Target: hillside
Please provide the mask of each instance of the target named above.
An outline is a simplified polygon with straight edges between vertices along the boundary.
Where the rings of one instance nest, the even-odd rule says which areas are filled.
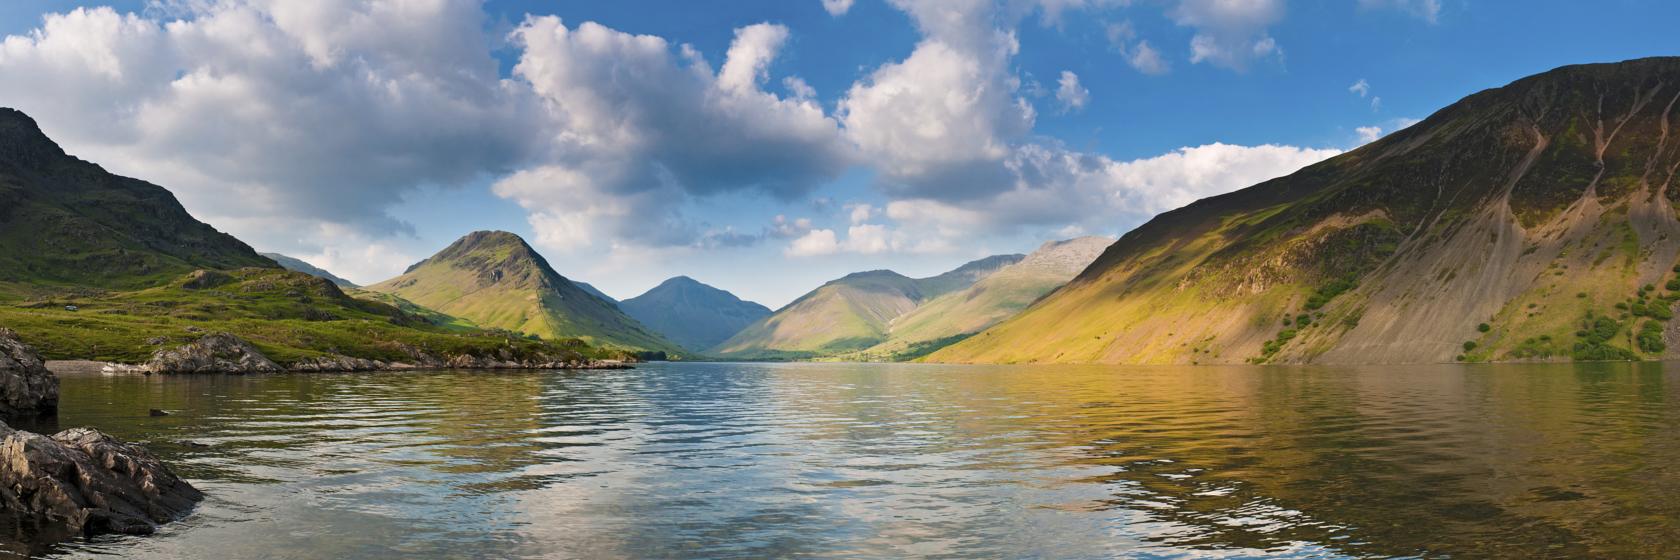
[[[1099,256],[1113,239],[1098,237],[1083,237],[1069,240],[1047,242],[1020,261],[982,278],[963,289],[938,296],[890,322],[887,340],[847,358],[865,360],[899,360],[916,358],[958,341],[1017,314],[1035,301],[1069,281]]]
[[[575,285],[584,291],[602,300],[614,305],[618,305],[618,301],[600,290],[594,286],[588,283],[579,281],[572,281]]]
[[[432,323],[437,313],[415,314],[389,304],[350,297],[329,281],[302,273],[275,268],[247,268],[228,271],[198,270],[153,287],[123,292],[69,290],[0,306],[0,325],[14,329],[48,359],[84,359],[130,363],[144,362],[157,350],[191,342],[207,333],[228,332],[250,342],[269,358],[286,365],[309,359],[339,355],[392,362],[411,362],[416,352],[439,356],[495,356],[504,359],[541,354],[573,354],[592,358],[619,357],[620,353],[591,348],[576,338],[542,343],[510,334]]]
[[[342,288],[357,288],[357,285],[330,272],[298,259],[277,253],[260,253],[260,255],[277,263],[285,269],[308,274],[328,280]]]
[[[741,300],[732,293],[701,283],[685,276],[678,276],[667,280],[644,294],[620,302],[619,307],[628,315],[686,349],[698,352],[708,349],[722,342],[749,325],[771,314],[771,310],[760,304]]]
[[[679,347],[622,313],[616,306],[582,289],[553,270],[546,260],[514,233],[481,231],[469,234],[433,256],[409,268],[403,275],[365,288],[371,291],[390,293],[427,308],[469,320],[480,327],[505,329],[549,339],[580,338],[592,343],[635,351],[681,353]]]
[[[944,274],[924,279],[913,279],[891,271],[881,270],[855,273],[827,283],[745,329],[712,349],[709,354],[736,359],[802,359],[831,356],[865,349],[885,341],[892,320],[941,295],[963,289],[982,278],[1022,259],[1023,255],[1001,255],[973,261]]]
[[[167,190],[149,183],[108,173],[99,166],[65,154],[59,146],[44,135],[33,120],[19,111],[0,107],[0,283],[111,288],[134,288],[153,285],[200,268],[276,267],[275,263],[261,256],[244,243],[193,218]]]
[[[1448,361],[1650,359],[1679,357],[1673,314],[1680,235],[1674,200],[1680,153],[1675,106],[1680,97],[1680,58],[1655,58],[1616,63],[1564,67],[1469,96],[1405,130],[1290,175],[1165,213],[1123,236],[1070,284],[1011,320],[932,355],[931,360],[961,362],[1190,363],[1194,362],[1411,363]]]

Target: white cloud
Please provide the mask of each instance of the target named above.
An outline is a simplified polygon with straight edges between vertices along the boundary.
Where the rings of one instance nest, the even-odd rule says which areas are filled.
[[[1167,73],[1170,68],[1159,52],[1146,41],[1139,41],[1127,58],[1128,64],[1142,73],[1150,75],[1158,75]]]
[[[843,15],[849,11],[855,0],[822,0],[822,7],[831,15],[837,17]]]
[[[1283,0],[1182,0],[1168,15],[1179,25],[1196,29],[1191,41],[1191,63],[1208,62],[1215,65],[1238,70],[1244,70],[1250,61],[1274,55],[1281,56],[1282,50],[1267,32],[1269,26],[1281,20],[1284,14]]]
[[[1366,97],[1370,91],[1370,86],[1366,79],[1361,79],[1348,88],[1349,92],[1357,94],[1362,98]]]
[[[1089,91],[1080,84],[1078,76],[1073,72],[1063,70],[1058,81],[1059,86],[1056,93],[1056,99],[1061,105],[1063,112],[1071,112],[1083,109],[1089,100]]]
[[[1021,81],[1010,71],[1009,62],[1019,48],[1013,34],[995,28],[992,3],[984,0],[956,0],[945,2],[913,2],[901,0],[894,3],[910,14],[925,37],[905,60],[884,64],[853,86],[839,104],[838,112],[848,137],[885,177],[884,187],[891,193],[927,196],[957,196],[1006,188],[1009,180],[1004,163],[1012,149],[1011,144],[1031,132],[1036,112],[1017,92]]]
[[[873,215],[875,210],[871,204],[859,203],[848,206],[850,213],[849,219],[853,225],[860,224],[869,221]]]
[[[835,231],[828,229],[817,229],[809,232],[805,235],[792,241],[789,246],[784,252],[785,255],[795,257],[807,257],[833,254],[839,251],[839,245]]]
[[[715,74],[689,46],[673,47],[660,37],[628,34],[590,22],[569,29],[558,17],[530,17],[510,35],[525,50],[512,72],[529,83],[545,107],[553,137],[545,166],[498,181],[494,192],[527,208],[542,246],[564,250],[593,246],[597,233],[619,242],[664,246],[692,243],[701,233],[674,210],[690,196],[756,189],[787,200],[803,194],[851,164],[850,150],[836,124],[796,81],[793,97],[783,98],[763,90],[769,67],[789,33],[780,25],[758,24],[738,29],[721,70]]]
[[[301,248],[292,233],[331,223],[379,236],[408,229],[384,212],[406,194],[428,185],[449,186],[513,168],[529,154],[533,136],[526,117],[536,104],[527,91],[498,77],[477,1],[311,3],[231,0],[177,6],[185,18],[164,22],[100,7],[46,15],[40,28],[0,43],[0,99],[37,118],[47,133],[72,153],[100,163],[113,171],[167,185],[198,215],[256,244],[291,251]]]
[[[1146,40],[1137,39],[1137,34],[1130,20],[1105,23],[1105,34],[1112,49],[1121,55],[1131,67],[1147,75],[1159,75],[1167,73],[1171,68],[1159,52]]]
[[[1432,24],[1438,23],[1441,6],[1439,0],[1359,0],[1359,6],[1364,9],[1396,9]]]
[[[1356,128],[1356,132],[1358,136],[1360,144],[1368,143],[1379,139],[1383,134],[1383,129],[1378,126],[1364,126]]]

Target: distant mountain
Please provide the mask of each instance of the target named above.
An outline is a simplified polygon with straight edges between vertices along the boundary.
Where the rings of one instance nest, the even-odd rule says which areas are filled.
[[[836,355],[868,348],[885,341],[892,320],[939,296],[965,288],[982,278],[1022,259],[1023,255],[1000,255],[974,261],[941,275],[923,279],[914,279],[886,270],[855,273],[821,286],[714,347],[710,353],[722,357],[742,359],[798,359]]]
[[[771,314],[771,310],[760,304],[742,300],[731,293],[699,282],[685,276],[679,276],[667,280],[644,294],[619,303],[620,308],[633,318],[685,348],[699,352],[717,345],[749,325]]]
[[[1680,58],[1653,58],[1609,64],[1567,66],[1466,97],[1407,128],[1296,173],[1167,212],[1126,234],[1069,284],[1015,317],[928,357],[937,361],[1172,363],[1202,362],[1391,363],[1474,361],[1680,359],[1673,308],[1680,299],[1680,218]]]
[[[616,305],[620,303],[617,300],[609,296],[592,285],[588,283],[580,281],[573,281],[573,283],[581,289],[607,302]]]
[[[595,344],[640,351],[681,353],[678,346],[625,315],[614,305],[588,292],[554,271],[546,260],[514,233],[481,231],[469,234],[433,256],[409,268],[403,275],[371,286],[366,289],[394,294],[419,305],[471,321],[482,328],[500,328],[547,338],[580,338]]]
[[[964,289],[944,294],[921,305],[890,322],[887,339],[855,356],[860,359],[907,359],[924,355],[1011,317],[1035,301],[1069,281],[1099,256],[1113,240],[1101,237],[1083,237],[1069,240],[1047,242],[1020,261],[981,278]]]
[[[304,261],[278,253],[259,253],[264,257],[269,258],[288,270],[305,273],[328,280],[341,287],[348,288],[357,288],[357,285],[345,279],[339,277],[323,269],[314,266]]]
[[[193,218],[168,190],[146,182],[110,174],[99,166],[65,154],[59,146],[44,135],[32,119],[19,111],[0,107],[0,281],[44,285],[126,288],[155,285],[200,268],[233,269],[244,267],[276,268],[276,263],[261,256],[239,240]]]

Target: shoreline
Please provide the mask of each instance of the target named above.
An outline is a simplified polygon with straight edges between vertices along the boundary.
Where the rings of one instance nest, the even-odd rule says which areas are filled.
[[[279,371],[157,372],[147,370],[147,366],[90,360],[48,360],[43,362],[47,370],[57,375],[186,375],[213,373],[241,375],[261,373],[333,373],[390,372],[432,370],[624,370],[636,369],[631,363],[618,360],[605,360],[558,365],[523,364],[514,362],[495,362],[456,366],[448,365],[431,366],[399,363],[372,362],[359,367],[321,368],[311,364],[305,367],[283,367]]]

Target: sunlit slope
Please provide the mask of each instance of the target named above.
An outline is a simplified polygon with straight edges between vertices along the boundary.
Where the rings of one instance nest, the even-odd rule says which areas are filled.
[[[398,277],[366,288],[372,291],[392,293],[421,306],[466,319],[484,328],[500,328],[550,339],[580,338],[592,343],[631,350],[680,352],[674,345],[622,313],[615,305],[590,294],[555,272],[546,261],[517,236],[511,233],[482,231],[469,234],[432,257],[417,264]]]
[[[983,278],[964,289],[945,294],[920,305],[891,322],[886,340],[851,357],[862,359],[907,359],[922,355],[993,325],[1019,312],[1038,299],[1066,283],[1093,261],[1113,239],[1098,237],[1084,237],[1070,240],[1048,242],[1022,260]]]
[[[1674,176],[1680,169],[1680,143],[1673,138],[1680,95],[1680,58],[1656,58],[1619,63],[1565,67],[1470,96],[1408,129],[1291,175],[1165,213],[1122,237],[1072,283],[1011,320],[932,355],[931,360],[962,362],[1078,362],[1135,363],[1240,362],[1409,363],[1463,360],[1578,360],[1676,357],[1676,330],[1670,319],[1680,282],[1673,282],[1680,235],[1674,204]]]
[[[745,329],[712,349],[709,354],[738,359],[797,359],[830,356],[866,349],[885,340],[892,320],[941,295],[966,288],[975,282],[1021,259],[1022,255],[1001,255],[970,262],[959,268],[935,277],[914,279],[886,270],[855,273],[826,284]]]

